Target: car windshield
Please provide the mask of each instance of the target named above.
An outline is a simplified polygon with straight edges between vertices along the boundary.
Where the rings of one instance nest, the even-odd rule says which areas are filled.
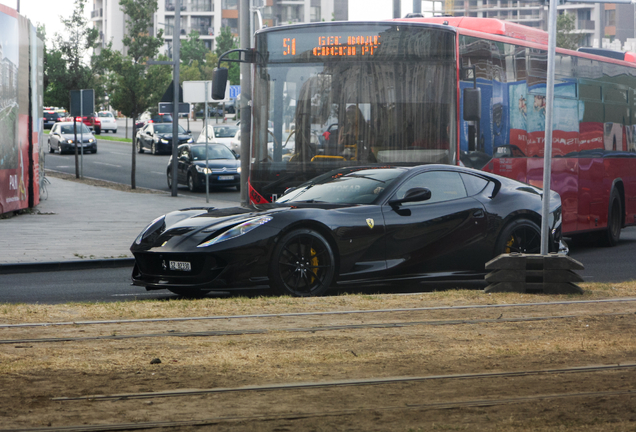
[[[166,114],[162,114],[162,115],[153,116],[152,118],[153,122],[158,123],[170,123],[172,122],[172,118],[171,115]]]
[[[173,131],[173,125],[171,124],[156,124],[154,127],[156,133],[164,134],[167,133],[172,133]],[[184,128],[180,125],[178,125],[178,129],[179,133],[184,133],[186,132]]]
[[[338,204],[370,204],[399,176],[405,171],[395,168],[385,168],[383,169],[362,169],[343,174],[335,172],[317,178],[289,192],[275,202],[279,203],[308,202]]]
[[[101,112],[97,114],[100,117],[104,117],[113,118],[113,114],[109,112]]]
[[[212,160],[213,159],[235,159],[234,155],[228,148],[223,145],[208,145],[208,159]],[[193,160],[205,160],[206,150],[205,144],[202,146],[191,147],[191,149]]]
[[[70,125],[65,125],[61,126],[61,133],[64,134],[74,134],[74,128],[72,124],[68,124]],[[78,123],[77,126],[77,133],[79,134],[81,133],[88,134],[92,132],[82,123]]]
[[[233,126],[216,126],[212,129],[214,129],[214,136],[218,138],[231,138],[235,136],[238,130],[238,128]]]

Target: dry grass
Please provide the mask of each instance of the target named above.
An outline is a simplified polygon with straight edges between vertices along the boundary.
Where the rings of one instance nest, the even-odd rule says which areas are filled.
[[[179,299],[164,301],[152,301],[144,300],[128,302],[98,303],[70,303],[58,305],[20,304],[0,304],[0,324],[102,320],[188,317],[287,313],[350,310],[367,310],[409,307],[413,308],[439,306],[530,303],[569,300],[588,300],[608,298],[636,297],[636,281],[627,282],[602,284],[598,283],[579,285],[586,291],[581,295],[572,295],[564,296],[508,293],[485,294],[480,290],[449,290],[405,296],[401,295],[381,294],[375,295],[363,294],[310,298],[272,297],[258,297],[254,298],[242,297],[190,299]]]

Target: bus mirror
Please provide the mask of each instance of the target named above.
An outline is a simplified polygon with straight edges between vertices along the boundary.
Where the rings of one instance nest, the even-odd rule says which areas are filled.
[[[480,88],[465,88],[463,91],[463,119],[466,121],[479,121],[481,118],[481,93]]]
[[[228,74],[228,69],[219,67],[214,69],[213,79],[212,86],[212,100],[221,100],[225,99],[226,86],[227,82]]]

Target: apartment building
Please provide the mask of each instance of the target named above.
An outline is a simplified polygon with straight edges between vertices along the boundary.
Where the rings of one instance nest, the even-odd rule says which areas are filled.
[[[195,29],[199,34],[200,39],[210,51],[215,49],[214,42],[222,27],[229,27],[234,35],[239,35],[238,10],[239,0],[180,0],[180,35],[183,40]],[[348,0],[251,0],[251,10],[259,10],[263,20],[263,24],[270,27],[292,23],[339,20],[347,20]],[[93,8],[91,16],[94,27],[99,31],[102,47],[112,42],[113,48],[124,52],[123,39],[125,31],[125,18],[119,4],[119,0],[93,0]],[[177,2],[173,0],[158,0],[158,9],[155,15],[153,32],[157,34],[158,29],[163,29],[165,43],[162,52],[171,56],[172,43],[174,36],[175,12]]]

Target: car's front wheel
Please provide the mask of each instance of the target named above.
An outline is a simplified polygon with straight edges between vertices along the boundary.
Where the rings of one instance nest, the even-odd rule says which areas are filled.
[[[322,295],[327,291],[334,281],[336,269],[334,252],[326,239],[317,231],[310,229],[299,229],[290,232],[280,239],[274,250],[270,266],[270,280],[274,289],[283,294],[301,297]]]
[[[154,156],[155,155],[157,154],[156,145],[154,141],[151,145],[151,152]]]
[[[541,231],[539,226],[534,222],[528,219],[518,219],[511,222],[504,227],[498,240],[495,252],[495,256],[502,254],[516,253],[531,254],[539,254],[541,246]]]
[[[171,171],[168,170],[167,173],[167,180],[168,188],[171,189],[172,189],[172,175]]]
[[[140,140],[137,140],[137,152],[141,154],[142,153],[144,153],[144,150]]]
[[[197,188],[196,180],[193,174],[192,173],[188,173],[187,180],[187,184],[189,191],[193,192],[197,191],[198,187]]]
[[[51,146],[50,140],[49,139],[48,144],[49,153],[55,153],[55,149]]]

